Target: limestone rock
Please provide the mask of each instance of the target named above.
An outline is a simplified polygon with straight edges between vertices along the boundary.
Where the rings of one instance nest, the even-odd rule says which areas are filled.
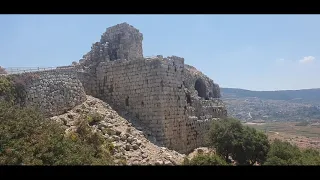
[[[157,160],[155,163],[155,165],[162,165],[163,163],[163,161],[161,160]]]
[[[133,144],[132,147],[135,151],[136,150],[140,147],[136,144]]]

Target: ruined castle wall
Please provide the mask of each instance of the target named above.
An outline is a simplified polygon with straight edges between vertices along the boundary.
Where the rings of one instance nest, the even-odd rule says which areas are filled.
[[[79,80],[82,84],[86,95],[88,95],[92,96],[97,97],[98,93],[97,91],[98,91],[96,78],[96,74],[94,74],[86,72],[76,72],[77,76]]]
[[[219,106],[219,102],[212,100],[205,100],[192,94],[191,99],[192,103],[188,105],[185,89],[183,82],[185,76],[184,59],[174,56],[166,58],[159,56],[151,59],[121,60],[102,62],[97,66],[96,73],[97,77],[96,88],[97,97],[110,103],[126,110],[135,116],[149,129],[160,145],[183,152],[188,152],[204,144],[204,135],[207,131],[209,122],[213,117],[222,117],[223,115],[218,113]]]
[[[205,146],[207,142],[207,132],[209,131],[210,125],[214,119],[212,119],[198,120],[198,118],[194,116],[189,116],[186,121],[187,127],[188,137],[187,135],[188,147],[188,151],[190,151],[198,147]]]
[[[161,68],[157,70],[159,80],[161,77],[161,90],[159,94],[159,101],[161,104],[158,110],[163,115],[162,120],[164,127],[164,138],[159,140],[163,142],[164,145],[170,148],[175,149],[182,152],[185,152],[189,150],[187,139],[188,134],[186,124],[186,109],[185,111],[186,103],[186,99],[184,91],[183,82],[184,59],[174,56],[166,58],[161,61]]]
[[[86,100],[86,95],[83,87],[81,83],[78,79],[76,73],[72,70],[61,70],[57,69],[55,70],[43,71],[21,74],[24,75],[31,75],[33,80],[29,82],[26,86],[26,93],[25,106],[31,106],[38,107],[41,112],[42,112],[47,116],[53,116],[57,115],[62,114],[66,111],[71,109],[76,106],[80,104]]]
[[[121,60],[105,62],[101,63],[97,68],[97,85],[99,94],[98,97],[112,104],[125,109],[136,116],[141,122],[151,130],[154,135],[160,138],[164,136],[162,120],[165,116],[161,111],[161,99],[159,98],[161,83],[157,69],[161,68],[160,61],[155,60],[146,61],[142,59],[140,60],[133,60],[131,61]]]
[[[206,100],[200,97],[195,94],[193,94],[190,99],[190,103],[187,103],[186,109],[187,109],[186,115],[187,115],[186,121],[187,127],[187,139],[188,149],[191,150],[198,147],[206,145],[207,141],[206,140],[206,135],[209,130],[211,124],[215,119],[219,118],[223,118],[227,117],[227,112],[225,107],[221,100],[217,99],[212,99]]]
[[[143,58],[142,44],[143,36],[138,30],[126,23],[122,23],[107,29],[101,37],[100,41],[93,44],[90,52],[85,55],[78,65],[84,72],[78,72],[79,79],[84,86],[84,90],[88,94],[104,100],[113,105],[127,110],[130,114],[135,116],[149,129],[160,145],[185,153],[191,151],[195,148],[204,145],[205,141],[205,135],[213,118],[220,118],[226,116],[226,111],[223,103],[219,98],[221,97],[219,86],[210,79],[195,68],[184,64],[184,59],[179,57],[174,56],[165,58],[161,56]]]
[[[185,94],[183,90],[183,68],[184,63],[182,58],[177,58],[173,57],[168,59],[160,57],[155,59],[145,60],[146,59],[128,61],[124,60],[120,60],[101,63],[97,68],[97,85],[100,98],[119,107],[126,109],[130,113],[135,115],[151,132],[159,144],[174,149],[184,151],[188,149],[187,145],[186,116],[186,101]]]
[[[207,143],[206,139],[206,135],[209,130],[211,124],[215,119],[220,118],[224,118],[227,116],[227,112],[223,102],[219,99],[220,95],[219,86],[216,84],[209,78],[193,67],[188,65],[185,65],[183,81],[185,86],[185,91],[187,98],[186,114],[187,116],[186,120],[187,126],[187,139],[188,149],[193,149],[197,147],[203,146]]]
[[[198,96],[197,93],[190,94],[191,101],[189,104],[187,98],[184,83],[186,70],[184,66],[184,59],[174,56],[162,59],[162,57],[157,56],[161,63],[161,68],[157,69],[158,78],[161,79],[161,90],[159,94],[160,107],[157,110],[162,114],[164,114],[163,124],[164,130],[164,138],[157,138],[166,146],[184,153],[192,151],[195,148],[206,144],[206,135],[210,127],[211,122],[215,119],[226,117],[226,111],[223,103],[220,99],[212,98],[207,100]],[[213,87],[213,81],[200,76],[207,82],[206,87]],[[200,77],[193,77],[194,80]]]
[[[195,108],[193,110],[189,115],[198,117],[198,118],[202,120],[206,119],[215,118],[222,118],[226,116],[226,111],[223,111],[224,107],[224,105],[220,99],[215,99],[205,100],[198,97],[191,98],[193,99],[191,107]]]

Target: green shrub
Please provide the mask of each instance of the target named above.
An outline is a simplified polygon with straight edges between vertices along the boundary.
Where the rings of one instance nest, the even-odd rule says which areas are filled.
[[[89,113],[87,116],[87,120],[90,126],[91,124],[91,126],[103,120],[104,118],[104,116],[96,112],[92,112],[94,113]]]
[[[6,98],[4,100],[10,103],[12,103],[20,105],[24,105],[26,96],[26,86],[31,82],[39,78],[39,75],[38,75],[34,73],[27,73],[23,74],[16,74],[8,76],[0,76],[0,97],[2,96]]]
[[[14,107],[7,103],[0,102],[0,165],[20,165],[22,164],[29,165],[104,165],[113,164],[112,156],[108,149],[104,147],[108,143],[97,137],[100,136],[94,133],[85,127],[81,134],[76,132],[66,135],[64,129],[57,123],[44,118],[41,114],[32,109],[26,108]]]
[[[0,97],[3,97],[3,101],[4,100],[8,102],[13,103],[15,95],[15,90],[13,82],[6,76],[0,76]]]

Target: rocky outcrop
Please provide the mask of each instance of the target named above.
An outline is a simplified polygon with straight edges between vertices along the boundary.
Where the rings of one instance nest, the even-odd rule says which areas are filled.
[[[77,130],[76,122],[80,119],[81,115],[92,112],[97,113],[105,118],[96,124],[91,126],[92,130],[103,134],[103,137],[112,142],[114,146],[113,156],[117,164],[120,160],[125,159],[127,165],[176,165],[181,164],[183,160],[186,156],[177,152],[164,147],[160,147],[154,143],[151,136],[149,136],[148,131],[141,131],[143,127],[134,126],[133,123],[125,119],[112,109],[110,105],[96,98],[87,95],[86,101],[82,104],[77,106],[66,113],[61,115],[50,118],[59,122],[64,125],[67,133]]]

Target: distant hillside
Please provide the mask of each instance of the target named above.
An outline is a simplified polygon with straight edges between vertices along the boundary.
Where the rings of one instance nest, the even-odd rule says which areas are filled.
[[[282,121],[295,121],[312,120],[316,121],[320,120],[320,89],[287,90],[277,91],[253,91],[241,89],[231,88],[221,88],[221,92],[223,100],[227,106],[229,115],[240,119],[249,121],[254,120],[265,120],[269,121],[273,120]]]
[[[256,97],[260,99],[275,100],[284,100],[289,101],[287,100],[296,101],[303,100],[303,102],[309,102],[307,101],[313,102],[320,103],[320,88],[314,89],[291,90],[271,91],[254,91],[241,89],[233,88],[221,88],[222,95],[226,97],[236,97],[240,98],[247,97]]]

